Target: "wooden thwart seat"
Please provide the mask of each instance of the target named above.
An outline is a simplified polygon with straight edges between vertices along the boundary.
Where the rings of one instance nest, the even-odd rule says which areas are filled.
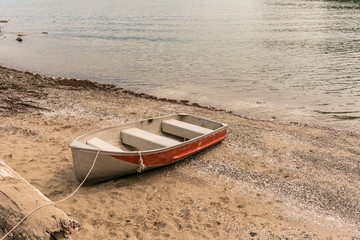
[[[194,124],[190,124],[185,122],[173,119],[169,119],[171,120],[162,121],[161,127],[163,132],[167,133],[184,138],[189,139],[190,139],[206,134],[213,132],[213,130],[195,125]]]
[[[116,147],[109,143],[98,138],[95,137],[90,139],[87,142],[87,144],[94,147],[104,151],[120,152],[124,152],[123,150],[117,147]]]
[[[147,150],[168,147],[170,147],[180,143],[180,142],[172,139],[149,132],[136,128],[129,128],[131,129],[126,129],[121,131],[121,138],[123,143],[131,146],[135,147],[140,150]]]

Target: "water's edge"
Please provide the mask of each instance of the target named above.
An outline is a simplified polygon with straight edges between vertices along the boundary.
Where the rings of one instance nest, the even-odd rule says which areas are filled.
[[[140,98],[155,100],[156,101],[195,107],[215,111],[222,112],[246,119],[279,124],[292,125],[297,125],[306,127],[310,127],[332,129],[356,134],[360,133],[360,128],[350,127],[356,125],[352,123],[348,124],[350,121],[341,121],[332,122],[322,117],[328,115],[325,113],[319,113],[315,119],[300,118],[296,116],[299,112],[286,114],[287,113],[273,113],[272,116],[265,116],[261,117],[258,113],[249,111],[237,111],[229,110],[217,107],[204,105],[196,102],[192,102],[185,99],[175,99],[164,97],[160,97],[143,92],[139,92],[127,89],[123,87],[113,84],[109,84],[87,79],[67,78],[56,76],[50,76],[32,72],[27,70],[21,70],[5,66],[0,64],[0,68],[7,69],[16,72],[24,73],[42,77],[50,78],[54,80],[59,80],[63,81],[65,86],[67,81],[70,85],[75,83],[78,86],[92,86],[100,89],[104,89],[116,92],[118,91]],[[359,121],[359,119],[352,119],[355,121]]]

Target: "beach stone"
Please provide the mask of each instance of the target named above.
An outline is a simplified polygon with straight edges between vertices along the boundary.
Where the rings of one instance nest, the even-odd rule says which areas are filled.
[[[24,40],[20,37],[19,36],[16,40],[20,42],[22,42]]]
[[[250,236],[253,237],[257,236],[257,233],[253,232],[250,232]]]

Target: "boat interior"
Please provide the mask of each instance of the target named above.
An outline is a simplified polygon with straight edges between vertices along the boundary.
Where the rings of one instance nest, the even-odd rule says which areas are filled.
[[[151,150],[175,146],[184,142],[213,132],[223,126],[223,124],[208,120],[188,115],[178,115],[149,119],[138,122],[127,124],[121,126],[105,128],[82,136],[77,140],[88,145],[101,150],[115,152],[138,151]]]

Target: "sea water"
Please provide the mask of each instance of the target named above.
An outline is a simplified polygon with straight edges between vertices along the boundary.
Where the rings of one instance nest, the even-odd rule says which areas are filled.
[[[0,65],[49,75],[94,80],[105,83],[113,83],[123,88],[174,99],[183,99],[236,112],[248,116],[267,119],[297,120],[334,123],[354,129],[360,129],[360,5],[359,1],[290,0],[98,0],[0,0],[0,19],[10,19],[9,23],[0,23],[3,33],[0,37]],[[18,32],[24,34],[22,42],[16,42]]]

